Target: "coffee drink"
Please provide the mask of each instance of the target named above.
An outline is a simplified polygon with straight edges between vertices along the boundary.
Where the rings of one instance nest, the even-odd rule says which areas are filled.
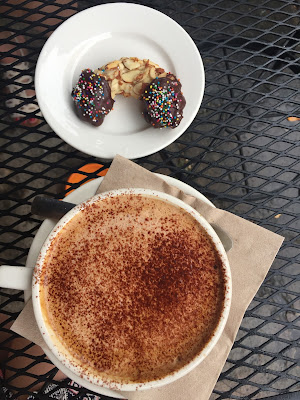
[[[223,310],[225,295],[225,273],[221,258],[212,240],[196,219],[183,209],[155,196],[128,193],[109,197],[84,206],[57,234],[51,243],[44,260],[40,275],[40,303],[46,325],[54,332],[61,349],[67,349],[68,355],[83,373],[101,377],[101,381],[125,383],[146,382],[156,380],[176,371],[196,357],[213,335]]]

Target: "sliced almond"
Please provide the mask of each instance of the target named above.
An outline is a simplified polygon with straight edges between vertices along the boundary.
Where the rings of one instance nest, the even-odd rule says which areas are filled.
[[[154,67],[153,66],[150,70],[150,76],[153,80],[154,79],[157,77],[156,71]]]
[[[143,82],[147,84],[153,81],[153,80],[150,76],[149,74],[147,77],[143,79]]]
[[[139,96],[137,97],[140,97],[142,93],[143,83],[144,82],[140,82],[138,83],[135,85],[134,85],[133,89],[135,94]]]
[[[141,72],[135,77],[134,81],[134,85],[135,84],[140,81],[142,81],[144,76],[143,72]]]
[[[150,75],[151,68],[149,67],[148,67],[145,69],[145,73],[143,78],[143,82],[146,83],[150,83],[153,79]]]
[[[117,68],[120,62],[120,60],[116,60],[106,65],[106,69],[108,70],[112,69]]]
[[[159,78],[166,77],[167,76],[167,72],[164,72],[158,75]]]
[[[105,76],[107,80],[111,80],[115,79],[118,75],[119,74],[119,70],[117,69],[113,69],[111,70],[107,70],[104,72],[104,76]]]
[[[119,70],[122,71],[126,68],[125,67],[123,63],[124,62],[120,62],[119,66]]]
[[[133,70],[122,74],[121,76],[124,81],[130,83],[132,83],[140,73],[140,71],[138,70]]]
[[[111,94],[111,96],[114,100],[115,95],[120,93],[121,91],[120,86],[118,80],[112,80],[114,81],[110,82]]]
[[[145,68],[143,72],[143,80],[147,77],[149,76],[150,72],[150,67],[149,66],[145,67]]]
[[[139,68],[141,65],[142,64],[138,61],[133,60],[135,59],[128,58],[124,60],[123,63],[127,69],[132,70]]]
[[[131,84],[127,83],[126,83],[122,85],[123,93],[124,96],[127,97],[129,97],[131,94],[133,90],[133,88]],[[126,96],[125,95],[126,93]]]
[[[165,70],[161,68],[156,68],[156,74],[159,75],[165,72]]]
[[[120,90],[123,91],[128,92],[132,89],[132,85],[130,83],[126,83],[123,81],[122,80],[119,84]]]

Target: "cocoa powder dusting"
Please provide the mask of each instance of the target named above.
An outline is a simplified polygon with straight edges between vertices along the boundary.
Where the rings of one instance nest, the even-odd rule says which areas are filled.
[[[224,301],[224,271],[220,257],[210,239],[198,223],[184,210],[159,199],[131,194],[110,198],[87,207],[67,224],[54,240],[49,249],[41,276],[41,303],[45,317],[56,333],[62,346],[68,349],[84,372],[88,370],[105,379],[123,383],[143,382],[157,379],[176,371],[196,356],[212,336],[220,318]]]

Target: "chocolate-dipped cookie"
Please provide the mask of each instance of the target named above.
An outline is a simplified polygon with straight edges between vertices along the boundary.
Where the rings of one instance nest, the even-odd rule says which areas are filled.
[[[175,128],[179,125],[183,117],[183,110],[186,104],[186,101],[181,91],[181,84],[174,74],[166,74],[168,76],[155,78],[146,88],[142,95],[143,109],[143,113],[145,120],[155,128],[162,128],[166,127]]]
[[[105,117],[112,109],[114,102],[111,96],[111,90],[109,85],[105,78],[97,74],[90,69],[84,69],[81,74],[78,83],[72,91],[72,95],[76,112],[79,118],[88,122],[95,126],[99,126],[102,124]]]

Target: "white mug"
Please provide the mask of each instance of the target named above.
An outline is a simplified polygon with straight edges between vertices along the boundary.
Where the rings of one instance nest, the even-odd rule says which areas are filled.
[[[232,285],[230,268],[226,252],[217,234],[208,222],[194,209],[182,201],[170,195],[160,192],[148,189],[129,189],[120,189],[100,194],[93,197],[87,201],[76,206],[65,215],[57,224],[47,238],[42,247],[36,265],[31,268],[26,267],[0,266],[0,287],[8,287],[16,289],[27,290],[32,289],[32,297],[34,312],[37,324],[49,349],[64,366],[74,374],[80,377],[96,386],[111,388],[119,390],[130,391],[142,390],[161,386],[170,383],[186,374],[198,365],[207,356],[218,340],[225,326],[228,316],[230,308]],[[212,240],[217,250],[221,257],[225,272],[226,277],[225,282],[225,295],[224,305],[221,316],[216,329],[214,333],[209,341],[198,355],[179,370],[158,380],[141,383],[121,383],[102,381],[101,378],[87,375],[82,376],[82,372],[73,360],[69,360],[65,353],[61,352],[56,343],[55,338],[51,337],[50,333],[44,319],[40,304],[39,287],[39,279],[32,279],[33,271],[38,275],[41,270],[47,252],[53,240],[65,225],[78,213],[82,210],[84,204],[91,204],[107,197],[116,196],[129,193],[150,196],[154,196],[164,200],[182,208],[197,220]]]

